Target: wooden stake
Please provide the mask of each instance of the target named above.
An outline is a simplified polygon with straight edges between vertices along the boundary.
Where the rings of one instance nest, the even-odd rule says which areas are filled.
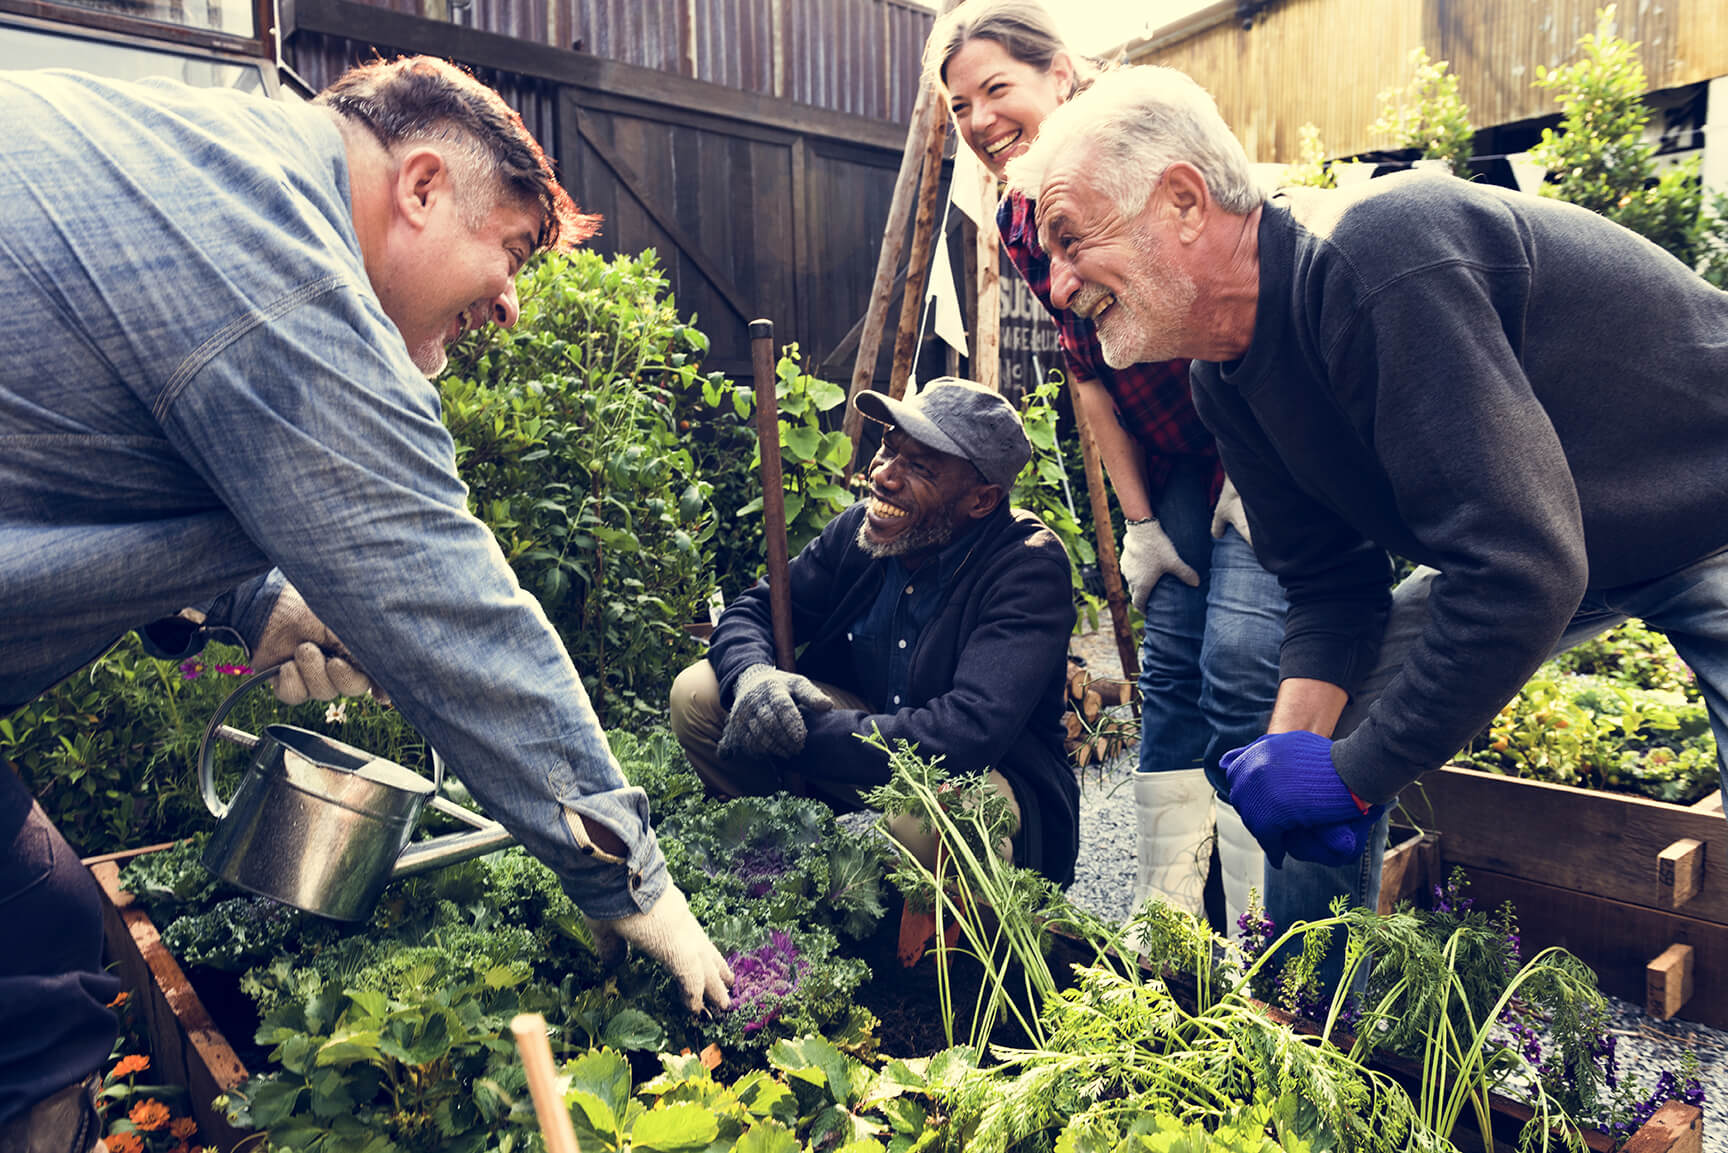
[[[536,1113],[548,1153],[580,1153],[574,1127],[556,1084],[555,1072],[544,1018],[539,1013],[522,1013],[512,1019],[511,1028],[525,1071]]]
[[[1069,388],[1069,395],[1081,443],[1088,492],[1096,529],[1096,548],[1124,677],[1131,681],[1137,680],[1139,673],[1136,647],[1128,614],[1128,605],[1119,570],[1113,528],[1110,518],[1109,499],[1101,465],[1083,402],[1075,389]]]
[[[895,343],[888,393],[898,400],[906,393],[916,359],[919,323],[923,313],[930,266],[936,206],[948,120],[946,115],[938,114],[932,117],[922,161],[922,173],[906,280]]]
[[[999,195],[994,179],[985,181],[983,195],[983,223],[977,228],[977,316],[972,351],[972,375],[977,382],[993,390],[1000,391],[1000,286],[999,232],[994,222]]]
[[[870,386],[874,374],[888,302],[904,245],[914,186],[918,180],[918,170],[930,129],[931,118],[937,114],[938,101],[933,85],[922,84],[915,103],[904,152],[893,192],[875,277],[855,360],[843,428],[854,446],[854,458],[862,429],[862,419],[850,402]],[[943,0],[940,13],[945,13],[957,5],[960,0]]]
[[[789,583],[789,555],[780,442],[772,322],[763,318],[749,323],[753,363],[766,547],[767,574],[777,666],[783,671],[795,672],[795,652]]]

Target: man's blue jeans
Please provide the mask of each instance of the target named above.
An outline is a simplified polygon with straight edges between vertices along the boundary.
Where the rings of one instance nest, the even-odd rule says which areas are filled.
[[[1225,752],[1248,744],[1264,734],[1278,687],[1278,655],[1284,628],[1285,598],[1277,579],[1261,567],[1248,543],[1231,528],[1217,541],[1210,536],[1212,461],[1197,459],[1177,465],[1156,504],[1155,515],[1182,559],[1202,578],[1195,589],[1166,574],[1154,585],[1144,611],[1145,628],[1140,648],[1142,713],[1140,771],[1155,772],[1204,767],[1215,788],[1224,786],[1216,763]]]
[[[1634,617],[1665,634],[1697,679],[1717,744],[1719,776],[1728,791],[1728,622],[1728,550],[1666,576],[1637,585],[1588,593],[1550,655],[1558,654]],[[1324,916],[1329,899],[1342,892],[1370,908],[1377,904],[1388,819],[1383,817],[1363,858],[1349,865],[1332,868],[1287,859],[1284,870],[1268,869],[1267,912],[1281,931],[1297,919],[1309,920]],[[1398,585],[1376,667],[1356,690],[1334,733],[1339,738],[1353,730],[1402,667],[1410,650],[1418,643],[1427,620],[1427,599],[1436,571],[1424,566]]]

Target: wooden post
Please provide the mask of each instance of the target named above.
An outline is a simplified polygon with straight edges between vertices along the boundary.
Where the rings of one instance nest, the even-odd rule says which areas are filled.
[[[1137,648],[1128,613],[1128,605],[1119,570],[1108,496],[1101,465],[1083,402],[1076,389],[1069,387],[1069,395],[1081,443],[1088,492],[1095,524],[1098,561],[1105,585],[1106,596],[1124,676],[1131,680],[1138,678]]]
[[[905,395],[916,359],[919,322],[923,314],[932,248],[932,241],[948,116],[939,114],[932,118],[922,162],[923,168],[911,247],[889,383],[889,395],[898,400]]]
[[[994,179],[984,182],[982,222],[977,229],[977,320],[972,349],[972,375],[977,382],[993,390],[1000,391],[999,333],[1000,329],[999,247],[1000,236],[994,220],[999,195]]]
[[[903,248],[913,189],[930,129],[930,119],[937,114],[938,101],[933,86],[923,83],[917,97],[893,194],[869,304],[865,316],[848,395],[848,404],[843,427],[854,447],[854,457],[862,430],[862,419],[850,402],[869,387],[874,374],[888,302]],[[939,15],[950,11],[960,0],[943,0]]]
[[[777,666],[783,671],[796,672],[789,581],[789,553],[784,498],[784,485],[780,446],[772,322],[763,318],[749,323],[753,362],[765,534],[767,573]]]

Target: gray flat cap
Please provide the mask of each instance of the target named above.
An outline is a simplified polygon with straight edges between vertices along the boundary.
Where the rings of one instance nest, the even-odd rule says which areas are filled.
[[[946,376],[930,381],[921,392],[907,400],[895,400],[882,392],[868,391],[858,394],[853,403],[860,414],[900,430],[919,443],[970,462],[988,482],[1009,490],[1031,456],[1031,449],[1017,411],[1001,395],[974,382]]]

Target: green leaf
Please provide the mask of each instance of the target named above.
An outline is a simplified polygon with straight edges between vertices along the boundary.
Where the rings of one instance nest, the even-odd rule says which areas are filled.
[[[645,1012],[635,1008],[624,1008],[607,1021],[602,1032],[601,1040],[604,1045],[623,1050],[638,1050],[653,1051],[662,1048],[666,1043],[665,1031],[658,1021]]]
[[[851,1065],[857,1063],[844,1055],[831,1043],[819,1036],[777,1041],[769,1050],[768,1057],[770,1064],[788,1074],[816,1084],[826,1084],[833,1100],[841,1104],[847,1104],[852,1096]]]
[[[796,1137],[787,1129],[772,1121],[762,1121],[746,1131],[734,1147],[734,1153],[800,1153],[800,1145]]]
[[[648,1110],[634,1124],[630,1132],[631,1147],[636,1150],[653,1150],[665,1153],[703,1148],[717,1137],[719,1130],[718,1121],[712,1110],[694,1103],[676,1103]]]
[[[319,1047],[315,1065],[320,1067],[334,1065],[375,1060],[380,1056],[380,1036],[377,1030],[341,1031]]]
[[[619,1121],[629,1103],[632,1084],[628,1063],[622,1055],[611,1049],[602,1049],[587,1054],[566,1066],[565,1071],[570,1078],[568,1097],[573,1095],[576,1103],[588,1113],[591,1123],[603,1132],[617,1133]]]
[[[782,424],[781,435],[783,448],[788,449],[800,460],[813,460],[821,447],[822,435],[819,429],[805,425],[789,426]]]
[[[811,400],[819,411],[827,411],[842,403],[846,398],[846,390],[835,384],[813,377],[807,377],[807,390]]]

